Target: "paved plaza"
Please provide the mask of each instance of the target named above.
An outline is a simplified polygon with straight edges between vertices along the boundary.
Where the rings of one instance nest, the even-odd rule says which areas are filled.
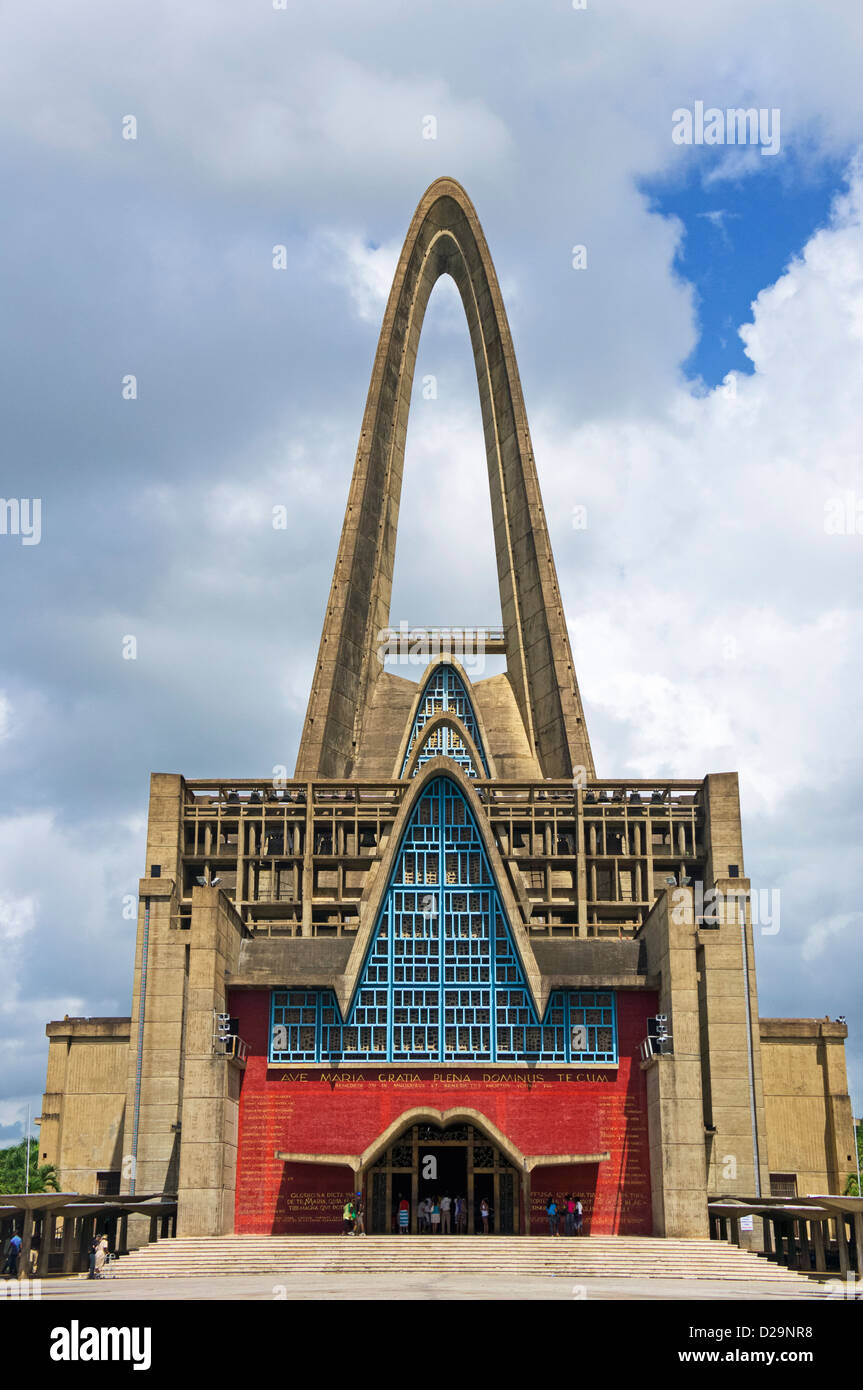
[[[220,1301],[414,1300],[419,1301],[478,1300],[544,1301],[609,1300],[722,1300],[793,1301],[829,1298],[838,1302],[845,1288],[836,1279],[827,1284],[800,1282],[800,1288],[789,1289],[786,1282],[771,1285],[765,1281],[656,1278],[591,1278],[577,1284],[571,1279],[551,1276],[497,1277],[474,1275],[413,1276],[357,1275],[305,1275],[301,1277],[235,1274],[209,1277],[125,1278],[121,1276],[96,1282],[80,1277],[43,1282],[42,1299],[113,1301],[117,1300]]]

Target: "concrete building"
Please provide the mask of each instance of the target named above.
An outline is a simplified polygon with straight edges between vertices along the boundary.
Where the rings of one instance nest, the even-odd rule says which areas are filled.
[[[678,781],[597,777],[561,602],[512,341],[495,272],[475,211],[461,186],[443,178],[423,196],[408,232],[383,321],[295,775],[232,781],[153,775],[130,1018],[53,1022],[40,1148],[67,1185],[177,1195],[179,1235],[337,1230],[346,1193],[363,1191],[369,1231],[392,1231],[400,1197],[409,1199],[414,1228],[419,1198],[439,1190],[467,1198],[467,1229],[474,1230],[484,1200],[496,1232],[544,1232],[547,1197],[573,1191],[582,1198],[588,1232],[707,1236],[709,1196],[841,1191],[854,1166],[842,1023],[760,1019],[736,773],[722,772]],[[501,628],[393,631],[390,603],[407,420],[419,337],[430,290],[444,273],[455,279],[467,316],[482,410],[501,600]],[[405,642],[429,658],[417,681],[395,673],[382,662]],[[471,681],[462,656],[474,649],[506,656],[506,673]]]

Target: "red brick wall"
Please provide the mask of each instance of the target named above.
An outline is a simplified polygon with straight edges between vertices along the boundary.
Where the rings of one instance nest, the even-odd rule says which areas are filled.
[[[638,1048],[646,1033],[646,1019],[658,1007],[653,994],[618,993],[619,1067],[537,1069],[529,1078],[521,1068],[389,1065],[346,1068],[333,1075],[328,1067],[267,1068],[270,992],[235,991],[228,1005],[250,1050],[241,1090],[236,1212],[237,1233],[292,1233],[339,1230],[344,1196],[352,1188],[350,1168],[315,1164],[286,1165],[275,1159],[275,1150],[308,1153],[359,1154],[404,1112],[423,1105],[439,1110],[467,1108],[487,1117],[524,1155],[611,1152],[610,1160],[594,1165],[533,1169],[530,1229],[548,1231],[543,1209],[549,1193],[578,1192],[585,1209],[585,1229],[593,1233],[651,1234],[651,1208],[645,1084],[638,1063]]]

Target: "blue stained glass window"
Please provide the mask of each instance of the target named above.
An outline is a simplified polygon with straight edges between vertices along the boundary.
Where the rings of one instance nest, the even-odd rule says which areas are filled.
[[[413,773],[436,756],[446,756],[457,762],[470,777],[488,776],[487,762],[471,700],[463,681],[454,668],[445,663],[435,668],[427,680],[413,725],[402,769],[404,775],[414,749],[419,742],[423,744]],[[422,732],[426,723],[436,716],[449,712],[459,718],[476,746],[482,765],[481,771],[475,767],[467,747],[456,729],[446,724],[437,726],[423,743]]]
[[[433,778],[417,802],[403,837],[348,1018],[343,1019],[332,990],[285,989],[272,992],[270,1061],[276,1062],[383,1061],[617,1063],[616,1005],[613,991],[554,990],[542,1021],[536,1013],[476,821],[462,792],[449,777]]]

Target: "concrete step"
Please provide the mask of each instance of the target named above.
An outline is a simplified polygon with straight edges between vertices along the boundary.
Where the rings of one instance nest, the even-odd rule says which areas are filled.
[[[636,1277],[755,1280],[802,1288],[810,1284],[806,1277],[721,1241],[664,1240],[646,1237],[549,1238],[499,1237],[453,1237],[229,1236],[165,1241],[132,1252],[118,1261],[118,1272],[125,1277],[203,1277],[233,1273],[256,1274],[400,1274],[432,1277],[437,1274],[495,1274],[503,1276]]]

